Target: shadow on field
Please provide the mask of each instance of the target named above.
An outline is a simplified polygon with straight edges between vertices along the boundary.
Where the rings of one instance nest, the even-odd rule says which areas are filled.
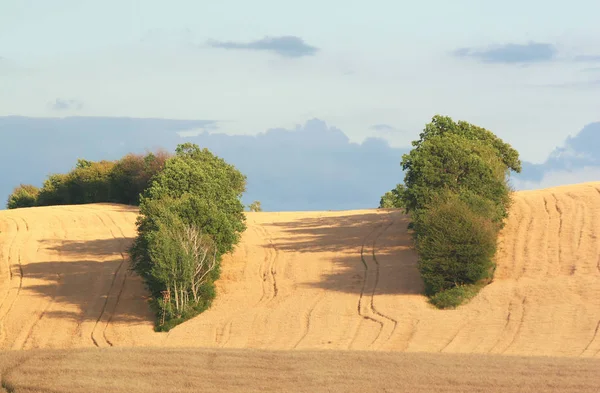
[[[30,263],[23,266],[23,276],[25,280],[35,280],[36,286],[30,281],[23,290],[35,293],[53,300],[54,303],[68,305],[67,310],[50,310],[44,313],[45,318],[73,319],[77,321],[88,320],[97,320],[101,313],[112,314],[112,322],[138,322],[152,320],[153,316],[146,301],[148,295],[139,276],[130,271],[130,263],[126,251],[133,239],[121,238],[119,239],[105,239],[86,241],[41,241],[50,244],[46,249],[55,251],[61,260]],[[125,258],[120,255],[122,251]]]
[[[125,255],[133,241],[133,238],[111,238],[107,239],[101,239],[77,241],[63,240],[41,240],[40,242],[46,250],[50,250],[56,252],[61,256],[69,259],[93,257],[109,257],[120,256],[122,251]]]
[[[335,268],[322,276],[318,283],[305,284],[324,289],[352,293],[361,293],[365,277],[369,282],[368,289],[377,281],[375,294],[423,294],[424,288],[417,267],[417,256],[413,248],[413,240],[408,230],[409,218],[398,210],[382,209],[377,212],[360,214],[325,213],[320,217],[303,218],[262,224],[272,238],[273,246],[267,239],[262,246],[266,248],[274,247],[279,251],[285,253],[316,254],[325,253],[316,257],[333,262]]]

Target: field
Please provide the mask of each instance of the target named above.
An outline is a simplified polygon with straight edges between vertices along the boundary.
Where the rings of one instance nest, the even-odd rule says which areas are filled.
[[[105,204],[34,208],[0,212],[0,351],[0,362],[3,384],[11,391],[104,391],[101,385],[113,391],[159,391],[160,381],[177,378],[179,391],[192,391],[196,381],[215,391],[222,389],[289,391],[311,391],[330,383],[333,391],[383,391],[465,391],[540,391],[596,391],[600,390],[600,218],[600,183],[589,183],[536,191],[516,192],[510,218],[501,234],[495,279],[470,302],[456,310],[437,311],[424,296],[405,215],[392,210],[274,213],[247,213],[248,228],[234,254],[225,258],[216,301],[210,310],[166,333],[155,333],[143,283],[128,268],[126,250],[135,234],[136,208]],[[102,367],[110,367],[108,380]],[[78,385],[67,385],[73,377]]]

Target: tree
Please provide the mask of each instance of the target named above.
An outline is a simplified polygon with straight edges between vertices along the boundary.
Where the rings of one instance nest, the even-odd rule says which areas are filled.
[[[398,184],[395,188],[387,192],[381,197],[380,201],[379,208],[384,208],[388,209],[393,208],[399,209],[404,207],[402,199],[402,196],[405,190],[404,184]]]
[[[19,208],[32,207],[36,205],[38,196],[40,191],[37,187],[27,184],[22,184],[15,188],[8,198],[7,205],[7,209],[14,209]]]
[[[401,164],[405,171],[404,188],[398,193],[401,204],[411,216],[416,248],[419,255],[419,268],[432,302],[440,307],[454,307],[477,293],[480,283],[491,274],[498,233],[508,215],[508,208],[511,202],[507,176],[511,170],[518,172],[522,169],[517,151],[486,129],[461,121],[457,123],[448,117],[435,116],[420,135],[420,139],[413,142],[414,149],[403,156]],[[388,195],[381,203],[391,203],[392,195]]]
[[[163,311],[170,307],[168,302],[173,301],[175,313],[169,313],[165,323],[157,329],[167,329],[206,309],[214,296],[214,280],[218,278],[220,261],[223,254],[232,251],[246,228],[244,210],[241,197],[245,190],[246,178],[234,167],[205,149],[201,149],[196,145],[186,143],[177,147],[175,156],[167,159],[162,170],[154,176],[149,187],[143,194],[140,201],[140,215],[137,221],[138,234],[130,250],[132,266],[144,279],[154,297],[157,308]],[[216,263],[195,285],[191,275],[191,255],[205,255],[199,250],[211,248]],[[163,293],[172,293],[171,300],[165,300]]]
[[[417,236],[417,251],[420,257],[419,268],[426,287],[426,293],[430,295],[465,284],[474,284],[487,277],[494,265],[492,259],[496,249],[497,228],[490,219],[481,216],[476,213],[455,194],[446,200],[442,199],[436,200],[421,217],[420,230]]]
[[[172,318],[181,318],[190,306],[194,305],[201,301],[201,287],[209,283],[210,275],[217,267],[217,251],[211,238],[203,233],[193,225],[185,224],[179,217],[167,213],[158,223],[158,229],[149,246],[149,251],[152,262],[151,274],[170,295],[167,302],[163,297],[162,305],[163,312],[168,312]]]
[[[254,201],[248,206],[250,211],[253,212],[261,212],[262,210],[260,201]]]
[[[420,139],[411,143],[416,148],[413,150],[418,150],[425,141],[435,136],[441,136],[449,134],[459,135],[472,141],[476,141],[486,145],[491,146],[507,168],[518,173],[522,170],[518,152],[487,129],[474,125],[464,121],[454,122],[450,117],[446,116],[437,115],[432,118],[431,123],[427,124],[420,135]],[[410,160],[403,161],[403,170],[410,166]]]
[[[506,216],[506,210],[510,202],[509,190],[506,177],[507,168],[496,153],[494,148],[480,141],[471,140],[459,134],[446,133],[448,134],[430,136],[408,154],[404,155],[402,164],[405,169],[405,181],[406,189],[402,194],[402,201],[408,212],[414,211],[416,215],[442,191],[450,191],[455,193],[472,195],[492,201],[498,206],[498,210],[493,218],[497,222],[501,222]]]
[[[157,175],[164,167],[166,160],[171,156],[167,152],[160,150],[155,153],[149,153],[145,155],[129,154],[118,161],[111,172],[109,180],[111,193],[110,197],[111,201],[132,205],[139,205],[141,195],[149,186],[153,177]]]

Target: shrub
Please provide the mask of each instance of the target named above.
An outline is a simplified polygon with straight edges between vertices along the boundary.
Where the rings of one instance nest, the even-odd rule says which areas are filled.
[[[405,190],[404,184],[398,184],[395,188],[387,192],[381,197],[380,201],[379,208],[383,208],[387,209],[394,208],[399,209],[405,207],[402,200],[402,196]]]
[[[453,309],[475,297],[482,287],[481,285],[460,285],[440,292],[430,297],[430,303],[441,309]]]
[[[251,212],[261,212],[262,210],[261,204],[260,201],[253,201],[248,207]]]
[[[137,222],[138,234],[131,248],[132,268],[142,276],[153,296],[153,305],[158,317],[157,330],[167,330],[209,307],[214,295],[214,282],[218,277],[222,254],[232,251],[246,228],[245,223],[244,207],[240,199],[245,190],[246,178],[237,169],[209,151],[189,143],[177,146],[176,154],[165,162],[163,170],[154,176],[150,186],[141,197],[140,212]],[[198,244],[207,249],[214,250],[214,266],[210,269],[195,290],[193,284],[182,284],[190,281],[189,270],[193,263],[191,247]],[[190,233],[197,234],[190,238]]]
[[[22,208],[35,206],[37,202],[37,198],[39,194],[40,190],[36,187],[32,185],[22,184],[15,188],[8,198],[7,204],[7,208],[10,209]]]
[[[438,204],[432,204],[422,216],[422,222],[418,222],[417,245],[417,251],[420,257],[419,268],[426,287],[426,294],[431,295],[464,284],[474,284],[487,277],[494,265],[492,258],[496,250],[497,227],[487,218],[478,215],[472,211],[466,203],[456,197]]]
[[[37,205],[41,206],[60,205],[69,204],[71,200],[68,183],[68,175],[64,174],[52,174],[45,180],[38,196]]]
[[[435,116],[420,135],[420,139],[413,142],[414,149],[403,156],[401,165],[405,171],[404,188],[399,195],[400,203],[412,217],[410,228],[414,230],[417,251],[420,257],[419,268],[426,287],[426,294],[430,296],[433,304],[443,308],[454,307],[474,295],[493,272],[494,265],[493,261],[498,233],[508,215],[508,209],[511,202],[507,176],[511,170],[518,172],[522,169],[517,151],[489,131],[463,121],[456,123],[450,117]]]
[[[153,177],[163,169],[166,161],[170,156],[167,152],[161,151],[154,153],[149,153],[145,155],[128,154],[117,162],[111,172],[109,181],[111,190],[110,199],[114,202],[132,205],[139,205],[140,201],[140,196],[149,186]]]
[[[148,187],[154,176],[163,169],[166,160],[171,156],[167,153],[160,150],[155,153],[150,153],[143,155],[129,154],[117,161],[100,161],[96,162],[83,159],[79,159],[75,167],[68,174],[53,174],[48,177],[34,199],[35,205],[40,206],[110,202],[132,205],[138,205],[140,201],[140,196]],[[31,198],[27,197],[27,202],[22,203],[31,203]],[[16,203],[9,200],[11,207]],[[27,196],[19,191],[23,196]]]

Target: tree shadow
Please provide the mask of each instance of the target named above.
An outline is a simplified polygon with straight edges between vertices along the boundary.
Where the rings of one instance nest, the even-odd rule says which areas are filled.
[[[152,320],[153,315],[146,301],[148,294],[143,285],[140,277],[130,270],[130,264],[126,250],[131,241],[130,237],[84,241],[58,241],[46,240],[41,242],[52,244],[45,249],[54,251],[65,259],[29,263],[22,265],[24,284],[22,291],[34,293],[36,297],[43,297],[60,306],[51,306],[44,314],[44,318],[70,319],[80,322],[87,320],[98,320],[101,315],[110,316],[112,322],[144,322]]]
[[[301,218],[285,221],[263,224],[269,234],[273,228],[272,244],[267,240],[261,245],[266,248],[271,247],[283,252],[306,254],[313,253],[328,253],[320,256],[332,262],[335,268],[330,272],[324,273],[318,282],[303,284],[312,287],[349,293],[358,293],[375,288],[375,294],[424,294],[424,286],[418,270],[418,260],[413,245],[412,236],[408,230],[409,218],[400,211],[391,209],[381,209],[379,212],[310,218]]]
[[[114,238],[74,241],[70,240],[39,240],[40,244],[44,245],[45,249],[53,251],[69,258],[82,258],[116,256],[127,252],[134,239],[133,237],[122,237],[120,238]]]

